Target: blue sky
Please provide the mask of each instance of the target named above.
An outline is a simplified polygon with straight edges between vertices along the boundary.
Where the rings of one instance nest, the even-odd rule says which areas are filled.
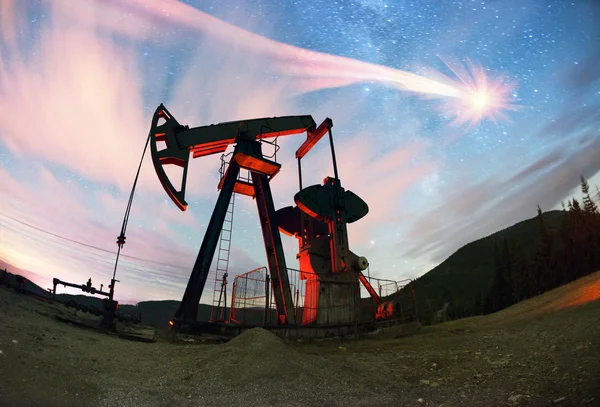
[[[247,118],[310,113],[318,123],[331,116],[342,183],[369,203],[370,214],[349,228],[352,251],[369,259],[372,275],[393,279],[419,277],[465,244],[535,215],[537,204],[545,210],[555,209],[574,192],[581,174],[599,184],[600,63],[599,7],[592,1],[319,1],[309,2],[271,1],[222,2],[96,1],[6,2],[0,8],[0,259],[37,274],[43,286],[55,276],[70,281],[93,280],[106,285],[111,276],[116,238],[154,109],[163,102],[179,122],[193,126]],[[145,161],[129,224],[128,238],[120,276],[124,300],[180,299],[217,195],[219,156],[192,160],[187,184],[189,209],[181,214],[162,190],[149,161]],[[465,106],[442,94],[443,85],[459,90],[461,82],[449,67],[466,66],[467,60],[480,67],[490,80],[498,79],[518,109],[500,109],[508,118],[455,125],[452,120]],[[265,264],[255,203],[241,196],[236,201],[231,268],[235,275]],[[293,154],[304,136],[280,139],[282,171],[272,182],[276,207],[292,205],[297,186]],[[320,143],[305,161],[305,184],[316,184],[332,173],[327,143]],[[288,267],[297,267],[295,239],[284,237]],[[426,84],[434,84],[435,92],[425,93]]]

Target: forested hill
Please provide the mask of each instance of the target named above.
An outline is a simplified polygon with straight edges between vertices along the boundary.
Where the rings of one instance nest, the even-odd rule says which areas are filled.
[[[532,257],[540,241],[540,227],[537,216],[518,223],[501,231],[465,245],[432,270],[415,280],[414,285],[420,317],[426,323],[432,312],[442,307],[445,302],[451,303],[448,309],[449,317],[453,318],[471,315],[478,302],[482,303],[488,294],[492,284],[495,268],[495,247],[502,245],[505,239],[513,246],[521,248],[526,257]],[[543,214],[544,221],[550,230],[555,231],[559,230],[565,218],[565,211],[550,211]]]

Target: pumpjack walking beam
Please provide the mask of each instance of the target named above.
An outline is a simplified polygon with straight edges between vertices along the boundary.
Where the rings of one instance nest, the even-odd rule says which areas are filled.
[[[182,210],[186,210],[185,193],[187,170],[190,152],[194,158],[224,152],[229,144],[236,144],[228,169],[219,186],[220,192],[183,297],[182,301],[175,315],[174,324],[196,323],[198,306],[207,278],[231,197],[234,191],[256,197],[276,304],[280,324],[291,324],[295,323],[286,265],[269,184],[269,180],[279,171],[280,165],[264,158],[261,149],[261,144],[258,140],[306,132],[310,135],[317,127],[311,116],[292,116],[247,120],[193,128],[180,125],[161,103],[154,115],[150,134],[152,159],[158,177],[165,190],[177,206]],[[167,176],[163,166],[168,164],[180,166],[183,170],[181,189],[177,191]],[[237,180],[241,167],[252,171],[253,185]],[[166,148],[158,151],[158,142],[165,142]]]

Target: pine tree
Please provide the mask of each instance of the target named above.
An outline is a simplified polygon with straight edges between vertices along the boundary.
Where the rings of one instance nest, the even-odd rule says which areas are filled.
[[[584,195],[589,193],[589,185],[583,175],[581,175],[580,178],[580,183],[582,190],[582,192]]]
[[[474,301],[473,310],[473,315],[483,315],[484,313],[484,302],[482,297],[482,293],[479,291],[476,296]]]
[[[586,269],[589,262],[588,258],[588,251],[586,247],[586,228],[585,213],[582,209],[577,199],[573,198],[570,203],[570,207],[569,214],[573,243],[571,255],[572,279],[578,278],[586,274]]]
[[[493,255],[493,273],[491,282],[486,296],[484,302],[484,314],[489,314],[497,311],[497,293],[496,289],[498,277],[498,269],[500,266],[500,253],[497,242],[494,242]]]
[[[583,212],[583,211],[579,202],[576,198],[573,198],[570,205],[570,210],[572,210],[574,214],[579,215]]]
[[[519,247],[513,247],[513,257],[510,278],[509,278],[511,289],[511,295],[513,303],[521,301],[531,296],[532,288],[534,284],[533,278],[533,274],[528,266],[523,250]]]
[[[538,205],[539,239],[539,241],[537,249],[535,253],[534,262],[534,267],[533,267],[537,284],[534,288],[534,293],[537,294],[544,292],[555,287],[557,283],[556,278],[556,273],[554,261],[553,239],[551,234],[547,227],[543,217],[543,213],[540,207]]]
[[[504,238],[503,240],[502,249],[495,245],[494,250],[494,273],[492,282],[487,300],[485,304],[486,313],[492,312],[496,312],[512,304],[512,297],[510,279],[512,263],[510,252],[506,238]]]
[[[558,284],[565,284],[573,279],[573,272],[572,261],[574,250],[574,241],[572,224],[571,219],[571,214],[567,211],[563,201],[564,218],[558,233],[562,244],[560,252],[557,255],[557,280]]]
[[[582,175],[581,178],[581,188],[583,196],[583,212],[582,216],[583,224],[581,225],[582,231],[582,252],[583,256],[582,260],[583,274],[587,274],[594,271],[600,267],[600,213],[596,204],[590,195],[589,190],[589,185]]]
[[[598,208],[590,196],[589,191],[589,186],[587,182],[582,175],[580,179],[581,181],[581,188],[583,195],[583,209],[586,214],[598,214]]]
[[[502,268],[500,292],[500,301],[502,308],[504,308],[514,303],[512,293],[512,289],[511,278],[513,275],[513,266],[514,262],[512,252],[510,249],[508,242],[506,238],[504,238],[501,265],[502,263]]]

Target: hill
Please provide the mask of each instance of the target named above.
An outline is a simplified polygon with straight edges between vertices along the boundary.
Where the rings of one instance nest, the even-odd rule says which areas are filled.
[[[450,302],[449,316],[453,318],[472,315],[464,310],[471,310],[475,302],[486,295],[490,288],[494,270],[494,246],[506,239],[524,250],[526,254],[531,254],[539,242],[539,227],[536,218],[531,218],[488,236],[463,246],[438,266],[414,281],[415,290],[420,321],[426,324],[430,322],[432,314],[446,302]],[[131,315],[142,314],[142,323],[165,330],[168,326],[168,321],[172,319],[180,301],[165,300],[163,301],[142,301],[135,305],[119,305],[120,312]],[[60,299],[74,299],[83,304],[102,307],[102,299],[84,295],[58,294]],[[550,229],[558,229],[564,218],[564,211],[552,211],[544,213],[544,219]],[[211,309],[209,305],[199,304],[198,319],[207,321],[210,317]],[[47,292],[27,279],[27,289],[36,293],[43,294]]]
[[[19,273],[13,273],[7,270],[7,283],[12,286],[19,286],[18,278],[21,277],[23,280],[23,289],[37,296],[47,296],[48,292],[42,288],[32,281],[29,277],[36,276],[35,274],[18,268],[15,268],[11,266],[10,269],[14,271],[16,270]],[[0,273],[9,268],[0,268],[0,269]]]
[[[358,341],[283,342],[266,331],[256,328],[223,345],[194,342],[175,343],[161,337],[156,343],[133,342],[57,321],[53,315],[72,311],[0,288],[0,368],[2,405],[11,406],[183,406],[276,406],[345,405],[368,406],[498,406],[597,405],[600,398],[598,361],[599,357],[600,271],[494,314],[425,327],[415,335],[395,339],[373,335]]]
[[[466,245],[461,248],[436,267],[414,281],[414,287],[421,322],[429,323],[433,312],[441,308],[445,302],[450,302],[448,312],[450,317],[461,317],[471,315],[468,311],[473,309],[476,302],[486,297],[492,283],[494,272],[494,246],[502,243],[504,239],[523,250],[525,256],[531,256],[539,241],[539,225],[536,218],[532,218],[520,222],[512,226]],[[565,211],[550,211],[543,214],[545,222],[550,230],[556,230],[561,226],[565,216]]]
[[[40,276],[28,270],[21,268],[15,266],[7,262],[0,258],[0,270],[9,270],[12,274],[16,275],[20,275],[24,277],[31,282],[38,284],[42,279]]]

